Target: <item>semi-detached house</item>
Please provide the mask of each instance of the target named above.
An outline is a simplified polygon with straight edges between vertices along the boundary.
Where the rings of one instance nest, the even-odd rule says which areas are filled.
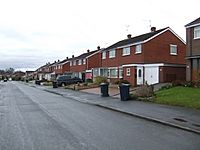
[[[146,82],[149,84],[154,84],[162,82],[170,82],[176,80],[185,80],[185,63],[186,65],[185,55],[186,45],[184,41],[169,27],[158,30],[157,31],[155,27],[151,27],[151,32],[137,36],[133,37],[129,34],[126,39],[118,42],[112,45],[105,49],[101,53],[101,67],[97,67],[93,69],[93,76],[103,76],[107,77],[109,81],[113,83],[119,79],[123,79],[128,81],[134,86],[143,84]]]
[[[187,62],[186,77],[187,81],[196,81],[200,80],[200,17],[199,17],[185,26],[186,28],[186,41],[187,45],[186,52],[186,58]]]
[[[100,66],[101,55],[100,51],[101,51],[100,47],[98,47],[97,50],[91,51],[87,50],[87,52],[80,55],[76,57],[72,56],[72,57],[69,62],[70,64],[70,72],[75,76],[81,78],[84,82],[85,80],[86,79],[91,79],[93,78],[92,73],[92,69]]]

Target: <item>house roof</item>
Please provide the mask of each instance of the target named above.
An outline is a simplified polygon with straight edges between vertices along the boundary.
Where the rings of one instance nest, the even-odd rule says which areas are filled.
[[[167,27],[153,32],[151,32],[144,34],[134,37],[130,38],[131,39],[126,39],[118,42],[106,48],[105,50],[108,50],[123,46],[135,43],[139,43],[147,40],[151,38],[160,33],[168,28],[169,27]]]
[[[200,25],[200,17],[191,22],[184,26],[187,28],[198,25]]]
[[[95,50],[93,51],[89,51],[91,52],[84,53],[74,58],[75,59],[83,59],[93,54],[99,50]]]

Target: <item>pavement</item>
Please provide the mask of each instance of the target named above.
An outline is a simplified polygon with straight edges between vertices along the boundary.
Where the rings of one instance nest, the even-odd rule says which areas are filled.
[[[80,102],[89,104],[119,112],[136,117],[148,120],[154,122],[163,124],[169,126],[181,129],[195,133],[200,134],[200,110],[197,110],[181,107],[164,105],[147,102],[133,100],[127,101],[121,101],[119,97],[101,97],[101,95],[97,93],[99,92],[90,93],[83,91],[77,91],[61,88],[56,88],[41,86],[30,84],[29,85],[51,93],[57,94],[67,98],[69,98]],[[95,90],[93,91],[97,91],[99,90]],[[114,93],[117,91],[113,92]]]

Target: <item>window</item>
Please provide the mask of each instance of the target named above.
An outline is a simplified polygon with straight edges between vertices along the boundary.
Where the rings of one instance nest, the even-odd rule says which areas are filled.
[[[170,54],[173,55],[177,55],[177,45],[170,45]]]
[[[198,27],[194,27],[194,39],[200,38],[200,26],[196,26]]]
[[[126,68],[126,75],[129,76],[130,76],[130,68]]]
[[[75,66],[76,65],[76,61],[73,61],[73,65]]]
[[[112,78],[117,78],[118,74],[118,72],[117,68],[112,68],[114,69],[109,69],[109,77]]]
[[[78,65],[82,65],[82,60],[81,58],[78,62]]]
[[[119,68],[119,78],[123,78],[123,68]]]
[[[109,58],[114,58],[116,53],[115,48],[114,50],[110,50],[109,53]]]
[[[102,59],[106,59],[106,52],[105,50],[102,54]]]
[[[141,44],[137,45],[136,44],[135,54],[143,53],[142,52],[142,48]]]
[[[86,59],[83,59],[83,64],[86,64]]]
[[[140,68],[138,71],[138,77],[141,78],[142,76],[142,70]]]
[[[126,47],[124,48],[123,49],[123,53],[122,54],[123,56],[130,55],[130,47]]]

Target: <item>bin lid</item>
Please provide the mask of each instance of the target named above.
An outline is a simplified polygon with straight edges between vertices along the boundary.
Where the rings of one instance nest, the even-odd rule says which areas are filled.
[[[99,85],[108,85],[108,83],[102,83]]]
[[[130,84],[127,84],[123,83],[118,86],[130,86]]]

